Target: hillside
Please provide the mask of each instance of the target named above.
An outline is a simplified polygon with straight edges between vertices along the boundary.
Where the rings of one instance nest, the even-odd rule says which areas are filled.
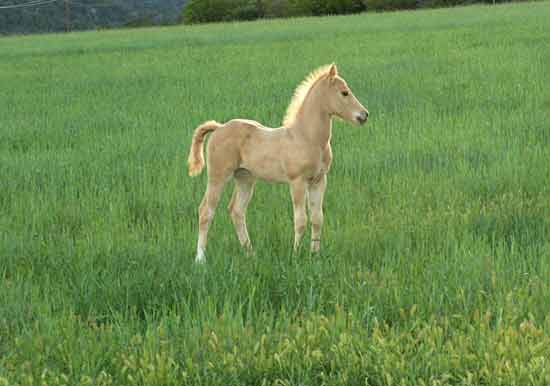
[[[145,25],[175,23],[186,0],[68,0],[68,13],[66,13],[65,0],[6,0],[0,2],[0,34],[55,32],[64,31],[67,19],[71,30],[82,30],[121,27],[127,25]],[[8,8],[14,5],[18,7]]]

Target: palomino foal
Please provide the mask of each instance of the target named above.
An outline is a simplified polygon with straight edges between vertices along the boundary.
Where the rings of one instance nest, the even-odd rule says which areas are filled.
[[[333,115],[356,124],[365,124],[369,113],[354,96],[345,81],[338,75],[336,65],[332,64],[313,71],[297,88],[285,116],[282,128],[268,128],[253,120],[235,119],[223,124],[212,121],[201,124],[194,132],[188,162],[190,176],[197,176],[204,167],[203,147],[207,133],[213,132],[208,144],[207,162],[208,184],[199,209],[199,229],[196,262],[204,262],[208,231],[225,183],[233,176],[235,187],[229,206],[230,213],[240,244],[248,250],[252,249],[246,225],[246,210],[252,196],[257,178],[272,182],[284,182],[290,185],[294,214],[294,249],[297,249],[306,227],[306,200],[309,205],[312,225],[311,240],[311,251],[319,252],[323,215],[322,204],[332,157],[331,144],[331,122]]]

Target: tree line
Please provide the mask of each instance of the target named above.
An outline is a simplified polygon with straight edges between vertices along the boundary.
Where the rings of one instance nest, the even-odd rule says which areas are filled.
[[[239,20],[250,20],[262,18],[329,15],[334,14],[348,14],[369,11],[381,11],[424,8],[445,7],[478,3],[491,3],[508,1],[510,0],[189,0],[182,12],[182,19],[184,23],[197,23]]]

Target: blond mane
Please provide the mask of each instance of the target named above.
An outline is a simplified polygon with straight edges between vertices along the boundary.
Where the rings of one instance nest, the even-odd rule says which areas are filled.
[[[327,75],[332,65],[330,64],[318,68],[310,73],[306,77],[296,88],[283,120],[283,127],[289,127],[293,124],[300,109],[306,97],[316,82],[326,75]]]

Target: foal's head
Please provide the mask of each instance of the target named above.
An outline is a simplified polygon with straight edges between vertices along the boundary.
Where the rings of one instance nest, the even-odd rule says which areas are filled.
[[[362,125],[366,122],[369,115],[368,111],[356,98],[348,86],[345,80],[338,75],[336,65],[332,64],[329,69],[325,83],[324,106],[331,115],[335,115],[343,119],[353,123]]]

